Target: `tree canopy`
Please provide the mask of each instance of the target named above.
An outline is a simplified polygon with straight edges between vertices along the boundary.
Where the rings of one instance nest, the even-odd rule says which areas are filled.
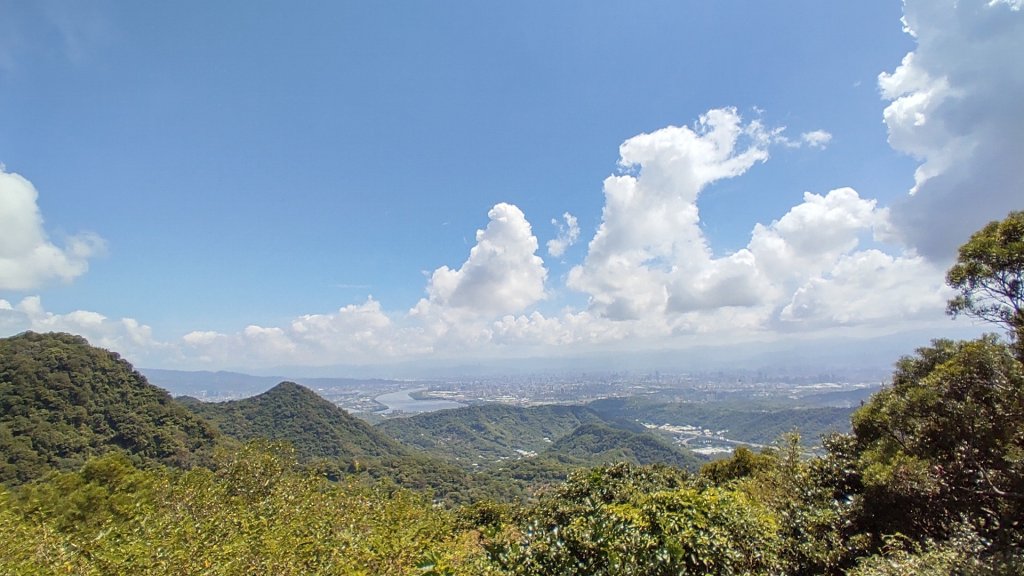
[[[179,466],[188,466],[201,459],[213,446],[217,436],[214,427],[176,403],[167,392],[151,384],[127,362],[115,353],[92,347],[81,337],[67,334],[39,334],[28,332],[0,340],[0,483],[24,482],[54,469],[75,470],[90,456],[123,449],[138,461],[156,461]]]
[[[947,272],[947,283],[958,292],[957,296],[949,301],[947,311],[954,316],[963,314],[1001,325],[1007,329],[1011,338],[1019,344],[1024,337],[1024,211],[1011,212],[1003,221],[993,221],[977,232],[959,249],[957,263]]]
[[[1004,345],[991,336],[965,343],[940,340],[899,361],[892,386],[879,393],[853,416],[855,464],[861,483],[859,510],[864,529],[877,534],[899,532],[916,537],[948,538],[961,520],[990,538],[1020,535],[1020,518],[1024,517],[1024,382],[1024,368]]]

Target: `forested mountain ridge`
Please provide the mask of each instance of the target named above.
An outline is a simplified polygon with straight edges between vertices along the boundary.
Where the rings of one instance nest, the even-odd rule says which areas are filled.
[[[437,497],[453,503],[486,497],[521,498],[521,489],[487,477],[476,477],[442,460],[406,448],[307,389],[287,381],[256,397],[218,404],[206,404],[191,398],[173,399],[165,390],[154,386],[115,353],[90,345],[84,338],[63,334],[36,334],[31,332],[0,340],[0,483],[14,486],[37,479],[51,472],[78,470],[92,457],[118,451],[136,465],[165,464],[177,469],[212,464],[217,447],[235,451],[242,442],[253,440],[284,440],[304,467],[312,466],[336,479],[351,473],[366,480],[386,480],[411,489],[433,491]]]
[[[564,482],[574,470],[590,466],[613,463],[646,464],[668,464],[696,472],[704,460],[688,450],[670,444],[637,423],[603,417],[585,406],[571,405],[549,405],[526,407],[497,404],[486,404],[420,414],[385,421],[376,426],[410,447],[448,460],[468,471],[480,482],[488,480],[487,489],[505,497],[532,494]]]
[[[191,399],[181,399],[188,409],[214,423],[225,434],[242,441],[258,439],[285,440],[291,443],[301,459],[308,460],[319,458],[352,460],[362,458],[400,457],[409,455],[409,451],[387,436],[307,388],[291,382],[282,382],[266,392],[246,399],[214,403],[206,403]]]
[[[334,479],[350,476],[386,480],[409,489],[431,491],[437,499],[451,503],[466,502],[485,497],[521,498],[523,487],[502,485],[500,480],[470,475],[442,458],[405,446],[303,386],[290,382],[282,382],[265,392],[246,399],[206,404],[188,396],[178,399],[190,410],[214,424],[224,435],[241,442],[261,440],[282,441],[294,449],[294,455],[301,464],[313,466]]]
[[[501,460],[519,458],[525,453],[538,453],[544,451],[557,439],[570,433],[582,424],[605,421],[599,415],[581,406],[550,405],[530,407],[521,407],[498,404],[486,404],[419,414],[410,417],[390,419],[376,425],[378,429],[406,445],[448,457],[464,466],[489,465]]]
[[[73,470],[81,466],[87,458],[113,450],[123,450],[140,461],[157,461],[177,466],[191,466],[198,453],[209,452],[217,436],[215,428],[174,401],[166,391],[152,385],[116,353],[93,347],[81,337],[58,333],[42,334],[27,332],[13,337],[0,339],[0,455],[0,483],[23,482],[40,476],[51,470]]]

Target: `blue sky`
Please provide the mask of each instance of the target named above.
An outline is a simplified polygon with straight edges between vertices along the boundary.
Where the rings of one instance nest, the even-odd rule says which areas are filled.
[[[1020,0],[894,2],[633,2],[252,3],[0,2],[0,265],[0,331],[66,330],[120,351],[140,365],[187,368],[380,365],[429,359],[563,356],[846,336],[866,338],[907,330],[953,331],[943,312],[942,272],[970,231],[1021,206],[1022,109],[1024,18]]]

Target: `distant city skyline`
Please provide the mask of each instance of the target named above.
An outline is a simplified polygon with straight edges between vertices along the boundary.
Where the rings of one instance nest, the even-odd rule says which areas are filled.
[[[72,332],[122,354],[137,366],[187,370],[384,374],[466,364],[606,362],[667,358],[704,364],[821,358],[822,365],[891,360],[934,337],[961,337],[998,329],[946,317],[944,273],[969,233],[1024,206],[1024,93],[1024,3],[1020,0],[921,0],[826,3],[799,0],[782,6],[756,2],[524,3],[489,6],[463,1],[439,5],[306,3],[141,5],[133,3],[0,3],[0,337],[28,330]]]

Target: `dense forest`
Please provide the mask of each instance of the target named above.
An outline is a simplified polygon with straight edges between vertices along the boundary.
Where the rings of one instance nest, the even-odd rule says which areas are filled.
[[[977,232],[962,249],[946,280],[956,292],[948,311],[992,321],[1007,331],[1006,340],[994,334],[970,341],[939,340],[898,361],[890,383],[851,415],[850,432],[826,435],[821,455],[809,457],[797,436],[782,434],[764,450],[736,449],[731,457],[703,464],[628,421],[629,401],[531,411],[477,407],[461,425],[448,413],[372,428],[299,386],[287,382],[258,397],[219,405],[177,400],[150,384],[121,358],[67,334],[23,334],[0,341],[0,574],[342,574],[505,575],[850,574],[856,576],[919,574],[1024,574],[1024,226],[1024,213],[1018,212]],[[515,449],[510,433],[537,445],[536,457],[503,460],[476,472],[473,465]],[[829,413],[806,412],[799,417],[831,427]],[[463,457],[445,448],[449,443],[476,449]],[[470,443],[469,436],[495,433],[486,443]]]
[[[217,403],[204,403],[191,398],[178,398],[193,412],[215,424],[224,434],[243,441],[259,439],[286,440],[293,444],[300,458],[309,459],[319,458],[348,460],[404,455],[408,452],[390,438],[306,388],[290,382],[282,382],[267,392],[242,400]]]
[[[28,334],[0,340],[0,452],[5,456],[0,463],[0,483],[21,482],[37,478],[51,469],[68,470],[77,469],[91,456],[119,449],[130,455],[135,462],[154,461],[181,467],[203,457],[213,445],[215,433],[212,426],[173,400],[167,392],[152,385],[115,353],[91,347],[80,337],[63,334]]]

